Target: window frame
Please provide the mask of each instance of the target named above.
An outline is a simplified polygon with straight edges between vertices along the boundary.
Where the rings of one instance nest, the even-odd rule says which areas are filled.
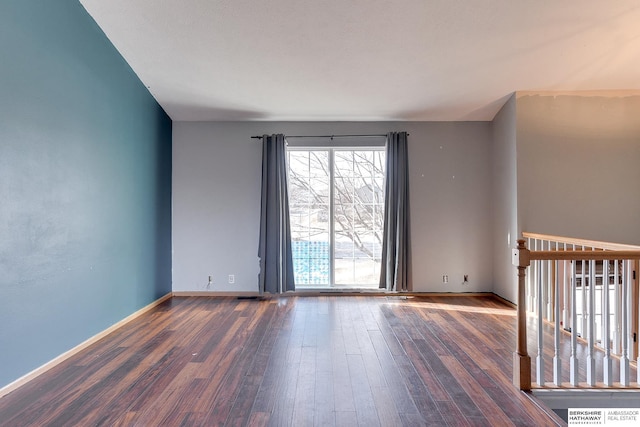
[[[384,152],[386,148],[386,137],[365,138],[361,137],[350,137],[348,138],[332,139],[327,142],[327,138],[304,138],[296,139],[292,141],[286,140],[287,162],[289,162],[289,152],[294,151],[326,151],[328,155],[329,190],[329,282],[327,285],[321,284],[296,284],[296,287],[301,287],[309,289],[318,288],[371,288],[379,283],[357,284],[358,283],[341,284],[336,284],[335,271],[335,249],[336,251],[335,233],[335,152],[353,150],[380,151]],[[287,163],[287,168],[288,180],[290,180],[290,165]],[[384,181],[386,181],[386,163],[385,165]],[[383,182],[383,191],[385,186],[386,182]],[[384,211],[382,222],[384,223]]]

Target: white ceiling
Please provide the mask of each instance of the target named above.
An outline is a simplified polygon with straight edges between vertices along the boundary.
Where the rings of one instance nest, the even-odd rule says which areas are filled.
[[[247,0],[80,0],[167,113],[176,121],[255,120],[415,120],[426,121],[491,120],[513,91],[555,91],[640,89],[640,1],[629,0]]]

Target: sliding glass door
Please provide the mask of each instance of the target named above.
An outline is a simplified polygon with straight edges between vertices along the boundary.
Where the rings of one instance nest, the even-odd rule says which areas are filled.
[[[384,176],[385,156],[384,147],[332,148],[297,148],[288,148],[289,194],[294,270],[297,287],[377,287],[379,281],[384,205]]]

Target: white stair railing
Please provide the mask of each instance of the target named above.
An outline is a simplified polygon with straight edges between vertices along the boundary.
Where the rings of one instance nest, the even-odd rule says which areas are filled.
[[[636,273],[640,256],[640,247],[526,233],[522,233],[527,240],[521,240],[514,252],[514,261],[519,271],[518,322],[518,346],[514,355],[514,384],[525,391],[531,387],[531,362],[526,347],[526,311],[536,315],[536,383],[538,387],[547,387],[546,366],[548,354],[552,354],[551,362],[553,377],[550,381],[557,387],[563,386],[563,365],[569,371],[567,387],[640,387],[640,373],[638,369],[635,380],[630,379],[631,370],[640,360],[635,339],[640,328],[638,317],[639,293],[637,289]],[[545,333],[547,322],[553,325],[553,351],[545,353]],[[566,341],[571,352],[567,360],[563,360],[562,346]],[[619,379],[613,378],[614,364],[618,364]],[[582,381],[578,378],[581,370],[584,374]]]

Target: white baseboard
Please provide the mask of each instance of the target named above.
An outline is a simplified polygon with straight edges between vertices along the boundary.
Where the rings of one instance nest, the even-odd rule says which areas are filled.
[[[259,296],[259,292],[247,291],[237,291],[233,292],[227,291],[175,291],[172,293],[174,297],[214,297],[229,296],[236,297]]]
[[[269,298],[317,296],[335,295],[354,296],[432,296],[445,297],[449,296],[453,297],[464,296],[495,296],[509,304],[509,302],[501,297],[491,292],[419,292],[413,291],[407,292],[389,291],[377,289],[330,288],[310,288],[306,289],[299,289],[295,291],[281,294],[275,294],[265,293],[262,297]],[[261,296],[259,292],[254,291],[173,291],[173,297],[180,297],[256,297]]]
[[[5,386],[0,389],[0,398],[8,394],[71,357],[125,324],[136,318],[172,297],[172,293],[169,293],[137,311],[111,326],[48,362]]]

